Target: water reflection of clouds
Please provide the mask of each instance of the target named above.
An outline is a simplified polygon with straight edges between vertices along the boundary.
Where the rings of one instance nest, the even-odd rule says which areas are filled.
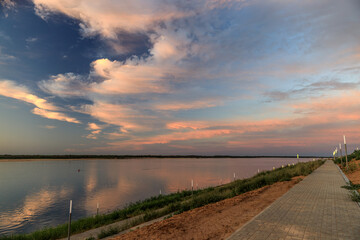
[[[195,181],[194,182],[194,189],[201,188],[218,185],[222,182],[222,183],[226,183],[231,181],[231,177],[224,175],[224,169],[219,169],[219,163],[208,164],[205,168],[199,169],[198,163],[193,164],[193,162],[188,159],[178,159],[175,161],[167,159],[168,160],[164,160],[152,161],[154,162],[149,161],[148,164],[153,166],[152,167],[142,166],[142,174],[150,178],[153,183],[156,181],[158,182],[158,188],[156,194],[161,189],[163,193],[175,192],[179,190],[180,191],[186,189],[191,189],[191,180]],[[166,161],[166,165],[162,166],[162,161]]]
[[[130,180],[125,177],[119,176],[118,180],[116,184],[105,188],[103,186],[102,188],[91,192],[87,192],[87,195],[84,200],[84,206],[86,210],[89,214],[94,214],[96,211],[96,206],[98,202],[100,205],[105,207],[102,209],[109,210],[114,209],[124,205],[129,201],[128,197],[132,195],[139,190],[138,186],[135,181]]]
[[[28,170],[29,174],[19,180],[16,184],[9,180],[11,188],[7,186],[6,191],[12,190],[11,194],[8,199],[3,198],[1,204],[7,208],[0,213],[0,234],[28,232],[47,226],[51,226],[65,222],[68,200],[72,199],[74,203],[74,219],[96,214],[96,204],[100,203],[100,213],[104,213],[124,206],[130,203],[153,196],[158,195],[160,190],[165,194],[191,188],[191,180],[194,180],[194,189],[224,184],[233,180],[234,171],[237,179],[254,175],[258,169],[272,169],[273,166],[277,167],[288,162],[293,163],[296,159],[133,159],[129,160],[89,160],[46,162],[39,164],[31,163],[32,170]],[[35,171],[39,174],[33,176]],[[9,179],[12,174],[8,173]],[[19,169],[14,166],[14,170]],[[81,168],[81,172],[76,171]]]
[[[100,162],[91,162],[87,168],[84,185],[85,185],[85,194],[86,194],[82,200],[83,207],[88,215],[96,214],[96,207],[98,202],[100,205],[100,212],[112,210],[124,205],[130,201],[132,201],[131,197],[141,190],[139,184],[139,178],[141,178],[133,168],[128,169],[122,168],[124,162],[117,162],[111,161],[112,164],[103,164]],[[106,173],[106,176],[102,175]]]
[[[68,197],[72,194],[73,190],[72,189],[63,187],[54,189],[48,189],[48,187],[44,187],[39,191],[26,196],[21,206],[6,212],[0,212],[0,229],[6,229],[9,233],[14,227],[16,228],[24,222],[31,221],[35,218],[43,214],[60,200]],[[2,233],[0,230],[0,234]]]

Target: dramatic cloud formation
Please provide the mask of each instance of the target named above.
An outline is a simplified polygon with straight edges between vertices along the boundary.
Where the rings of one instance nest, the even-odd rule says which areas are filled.
[[[173,19],[181,18],[189,14],[185,10],[181,11],[177,7],[180,3],[172,3],[162,0],[150,0],[152,1],[134,0],[116,1],[106,0],[101,2],[94,0],[85,1],[79,0],[72,1],[52,0],[34,0],[35,8],[38,15],[45,19],[49,17],[53,12],[57,12],[65,14],[70,17],[77,19],[81,21],[80,25],[85,36],[100,34],[107,38],[116,38],[118,29],[122,29],[128,31],[142,31],[147,30],[153,26],[154,24]],[[186,9],[191,13],[191,9]]]
[[[345,132],[357,139],[351,130],[358,120],[358,105],[355,100],[360,79],[360,40],[358,5],[355,0],[342,1],[330,0],[309,1],[213,0],[187,1],[146,0],[118,1],[76,0],[72,1],[52,0],[32,0],[35,13],[50,25],[52,19],[70,19],[80,33],[78,42],[69,44],[69,51],[81,42],[93,41],[102,46],[95,47],[107,50],[97,52],[89,58],[86,71],[55,71],[35,81],[41,94],[45,93],[52,97],[53,104],[30,93],[27,88],[8,81],[1,82],[0,94],[36,105],[32,113],[51,119],[79,123],[76,119],[61,113],[61,109],[68,109],[87,118],[81,136],[92,141],[92,147],[75,149],[71,151],[123,151],[131,149],[135,151],[170,153],[179,151],[205,153],[210,149],[214,152],[245,153],[249,148],[272,152],[275,147],[289,147],[289,153],[295,149],[318,148],[325,152],[336,136]],[[23,42],[40,44],[41,38],[25,36]],[[10,1],[5,1],[4,7],[17,7]],[[334,133],[334,137],[326,137],[328,131]]]

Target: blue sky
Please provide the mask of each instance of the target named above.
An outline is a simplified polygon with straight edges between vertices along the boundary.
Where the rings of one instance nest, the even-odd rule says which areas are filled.
[[[360,4],[355,0],[337,1],[333,0],[307,1],[204,0],[193,2],[156,0],[116,1],[96,1],[24,0],[20,1],[6,0],[1,2],[0,33],[0,126],[0,154],[177,154],[290,155],[298,153],[304,155],[329,155],[341,140],[344,133],[348,138],[350,150],[356,148],[359,141],[360,104],[357,98],[359,91],[360,29]]]

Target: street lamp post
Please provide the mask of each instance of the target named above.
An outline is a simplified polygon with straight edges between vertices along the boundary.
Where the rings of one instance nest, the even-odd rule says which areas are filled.
[[[345,135],[343,135],[344,140],[345,152],[346,164],[346,168],[348,171],[348,165],[347,150],[346,139]]]

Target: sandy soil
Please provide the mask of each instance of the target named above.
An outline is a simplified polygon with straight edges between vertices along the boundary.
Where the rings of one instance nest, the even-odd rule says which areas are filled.
[[[353,162],[355,162],[355,163],[358,167],[358,169],[353,172],[349,173],[346,173],[343,168],[343,170],[349,179],[353,184],[360,184],[360,168],[359,163],[360,165],[360,160],[354,161],[353,159],[349,164]]]
[[[252,191],[233,198],[224,200],[217,203],[211,204],[174,216],[170,218],[150,225],[111,239],[121,240],[138,239],[225,239],[239,228],[258,214],[277,199],[285,193],[304,177],[298,177],[288,182],[281,182]]]

